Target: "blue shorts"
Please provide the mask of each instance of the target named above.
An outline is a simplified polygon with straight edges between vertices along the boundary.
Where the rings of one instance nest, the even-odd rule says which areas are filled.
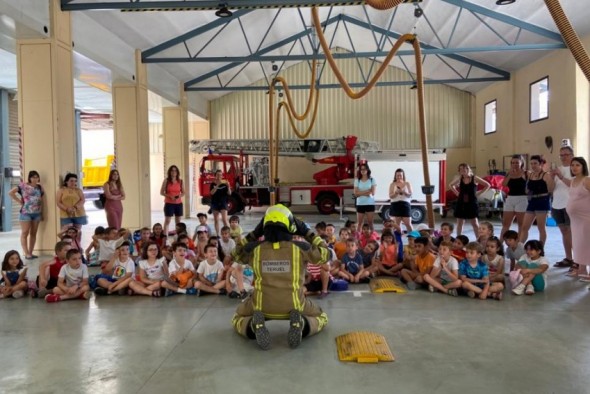
[[[537,212],[549,212],[551,209],[551,202],[549,196],[544,196],[540,197],[534,197],[529,200],[526,211],[530,213]]]
[[[19,217],[19,221],[26,222],[33,222],[40,221],[41,219],[41,214],[39,213],[20,213]]]
[[[87,220],[87,216],[82,216],[80,217],[75,217],[61,218],[60,221],[62,227],[64,227],[68,225],[85,225],[88,223]]]
[[[224,210],[228,211],[228,204],[226,203],[215,203],[211,202],[211,210],[220,212]]]
[[[105,279],[110,282],[113,283],[117,281],[117,278],[112,277],[111,275],[103,274],[99,274],[95,276],[95,280],[98,281],[98,279]]]
[[[176,204],[170,203],[165,203],[164,207],[164,211],[165,217],[179,216],[183,216],[183,203]]]

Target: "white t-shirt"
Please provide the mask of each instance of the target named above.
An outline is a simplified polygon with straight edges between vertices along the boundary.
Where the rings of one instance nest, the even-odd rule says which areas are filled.
[[[76,270],[68,265],[70,264],[66,264],[62,266],[58,275],[58,278],[64,278],[67,288],[75,285],[80,286],[84,279],[88,279],[89,275],[88,273],[88,269],[86,265],[82,264]]]
[[[99,261],[109,261],[112,257],[115,251],[115,246],[118,241],[123,240],[122,237],[115,240],[106,240],[100,239],[98,240],[99,248]]]
[[[171,275],[180,269],[180,265],[173,259],[169,264],[168,268],[169,272],[170,276]],[[192,262],[187,259],[185,259],[183,267],[185,269],[194,272],[195,270],[194,266],[193,266]]]
[[[156,260],[154,264],[152,265],[149,264],[148,260],[143,260],[139,261],[139,268],[144,270],[146,275],[149,280],[161,280],[165,279],[164,266],[165,262],[165,258],[163,257],[157,260]]]
[[[525,253],[516,263],[527,268],[529,268],[534,269],[539,268],[544,265],[549,266],[548,260],[543,256],[539,257],[537,260],[533,260],[526,254]],[[546,284],[547,284],[547,269],[545,272],[540,275],[542,275],[544,279]]]
[[[134,261],[129,257],[125,262],[121,262],[119,259],[115,260],[112,277],[116,279],[120,279],[129,273],[131,273],[131,277],[135,276],[135,265]]]
[[[552,208],[557,209],[565,209],[567,205],[569,196],[569,188],[562,180],[555,176],[555,186],[553,194]],[[565,179],[571,179],[573,178],[570,171],[570,167],[560,166],[559,170]]]
[[[438,256],[435,261],[433,265],[433,268],[439,268],[440,270],[440,278],[448,282],[452,280],[444,269],[442,269],[441,263],[442,257]],[[459,267],[457,260],[453,257],[451,256],[448,261],[447,264],[448,269],[452,272],[454,271],[458,271]]]
[[[221,275],[224,267],[222,262],[218,260],[212,265],[207,262],[206,260],[200,262],[197,271],[197,273],[202,275],[208,280],[212,283],[217,283],[221,279]]]
[[[228,243],[224,242],[222,238],[219,238],[219,243],[223,251],[226,256],[230,256],[232,251],[235,249],[236,245],[235,241],[231,238],[229,238]]]

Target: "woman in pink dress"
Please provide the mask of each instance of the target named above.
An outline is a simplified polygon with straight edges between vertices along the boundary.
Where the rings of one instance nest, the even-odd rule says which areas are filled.
[[[574,257],[579,265],[578,276],[582,282],[590,282],[587,269],[590,264],[590,242],[587,241],[590,234],[590,181],[588,165],[585,159],[581,157],[574,157],[571,162],[570,169],[573,177],[570,186],[568,203],[566,209],[569,216],[572,235],[573,251]]]
[[[117,229],[121,229],[123,211],[122,200],[125,200],[125,194],[118,171],[114,169],[110,171],[108,181],[103,186],[103,188],[106,200],[104,207],[107,219],[108,226],[113,227]]]

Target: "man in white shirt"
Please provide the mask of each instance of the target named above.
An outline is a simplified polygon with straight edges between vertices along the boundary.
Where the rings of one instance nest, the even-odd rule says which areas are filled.
[[[572,251],[572,238],[570,226],[570,220],[566,211],[569,195],[569,188],[572,177],[570,170],[571,161],[574,155],[573,150],[571,146],[563,146],[560,150],[559,155],[561,162],[561,166],[552,169],[552,173],[555,183],[555,188],[553,192],[553,197],[551,215],[556,222],[562,234],[562,240],[565,252],[565,258],[553,265],[560,268],[571,267],[575,264],[573,260]]]

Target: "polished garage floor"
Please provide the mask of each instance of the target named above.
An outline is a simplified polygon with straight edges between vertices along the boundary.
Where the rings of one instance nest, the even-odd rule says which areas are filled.
[[[297,393],[363,393],[367,392],[424,393],[590,393],[590,340],[587,334],[590,329],[590,293],[584,284],[564,276],[564,271],[552,268],[549,273],[549,290],[531,297],[506,295],[504,301],[478,301],[464,297],[456,298],[420,291],[403,294],[370,295],[367,284],[354,286],[353,292],[333,293],[326,299],[317,301],[329,315],[330,321],[325,331],[304,341],[297,350],[289,349],[286,342],[286,322],[268,322],[273,339],[272,349],[263,353],[255,344],[233,333],[230,321],[238,301],[219,296],[160,298],[115,296],[50,304],[31,299],[0,300],[0,393]],[[376,365],[345,364],[337,360],[335,336],[355,330],[369,330],[385,335],[396,358],[395,362]],[[552,261],[561,256],[558,228],[549,228],[548,257]],[[0,234],[1,253],[18,244],[18,232]],[[260,218],[260,212],[244,215],[242,223],[245,230],[251,229]],[[327,218],[304,213],[310,224]],[[329,219],[340,228],[338,215]],[[29,265],[34,272],[39,265],[36,261]],[[188,220],[192,228],[197,220]]]

